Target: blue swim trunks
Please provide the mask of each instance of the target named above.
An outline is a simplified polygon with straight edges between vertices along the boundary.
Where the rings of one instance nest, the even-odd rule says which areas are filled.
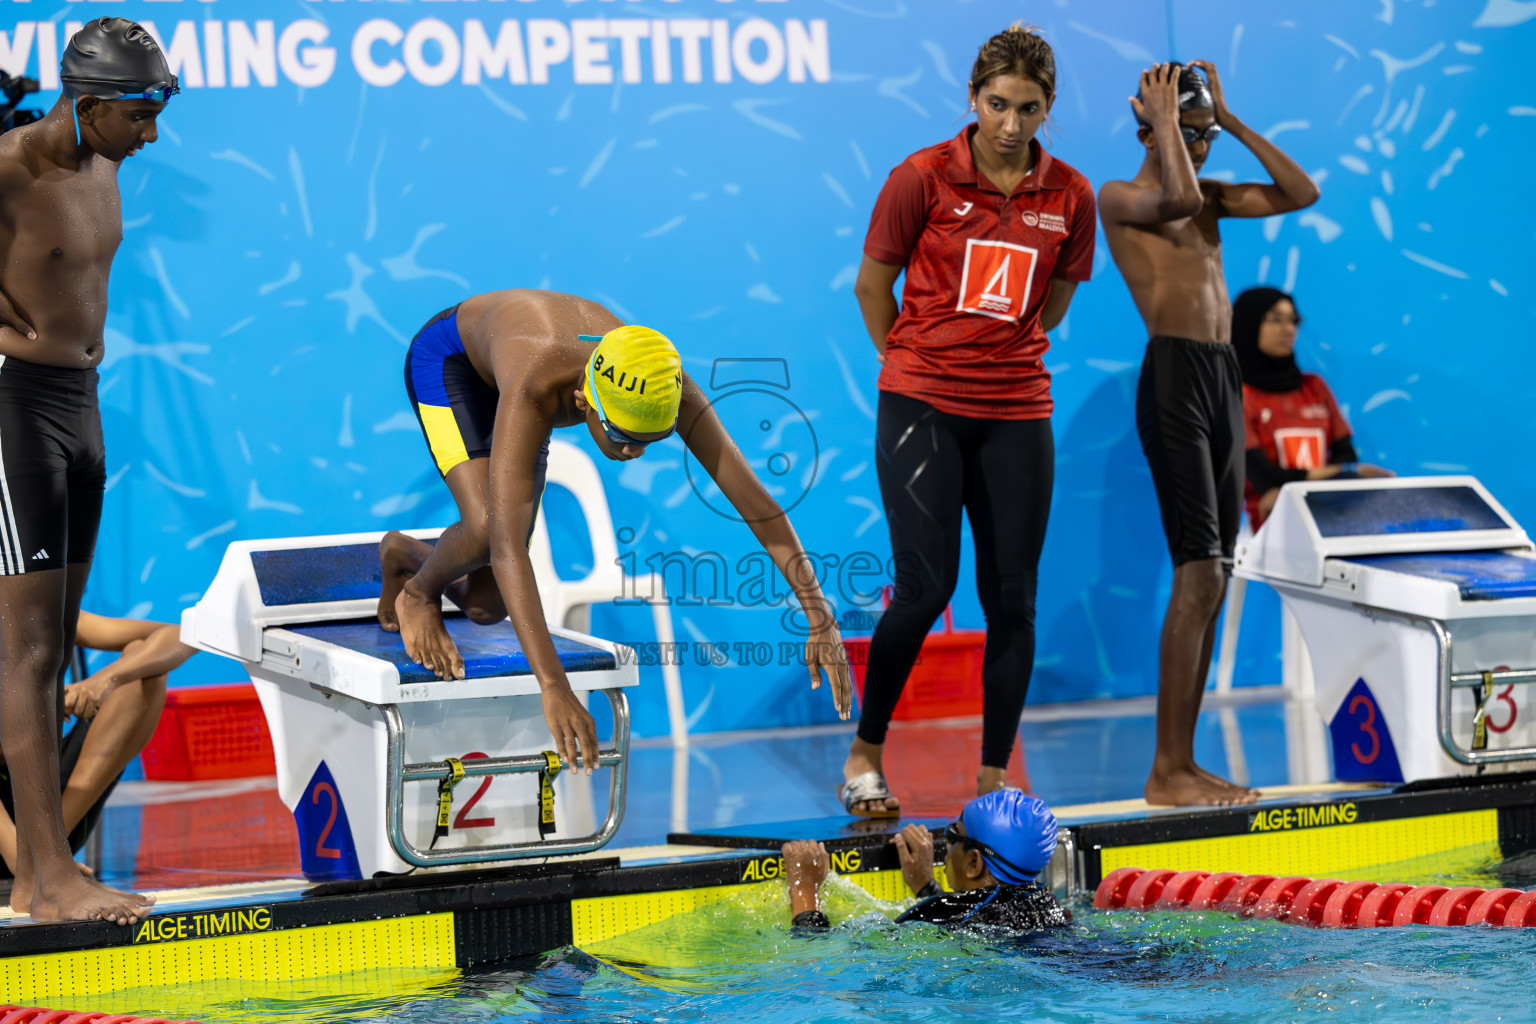
[[[457,466],[469,460],[490,458],[499,393],[482,379],[470,361],[458,331],[456,305],[434,316],[413,338],[405,362],[405,386],[438,470],[445,477]],[[546,475],[549,444],[547,436],[541,447],[536,468],[535,495],[542,495]]]

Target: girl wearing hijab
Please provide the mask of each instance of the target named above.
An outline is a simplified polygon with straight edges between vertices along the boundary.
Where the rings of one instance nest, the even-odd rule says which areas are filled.
[[[1246,443],[1246,505],[1252,528],[1257,529],[1270,512],[1283,484],[1294,481],[1394,475],[1387,469],[1359,463],[1350,428],[1325,381],[1318,375],[1300,372],[1293,355],[1301,318],[1291,296],[1274,288],[1252,288],[1239,295],[1233,306],[1232,340],[1242,374]]]

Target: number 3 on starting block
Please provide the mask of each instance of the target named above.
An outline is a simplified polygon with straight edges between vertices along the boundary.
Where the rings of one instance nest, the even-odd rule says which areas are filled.
[[[1403,777],[1388,724],[1373,693],[1361,677],[1346,695],[1329,725],[1332,743],[1335,778],[1341,781],[1367,781],[1402,782]]]

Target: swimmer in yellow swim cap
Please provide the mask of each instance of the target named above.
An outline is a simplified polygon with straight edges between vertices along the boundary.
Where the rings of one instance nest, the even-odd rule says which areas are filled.
[[[572,692],[549,634],[527,548],[543,490],[551,430],[584,423],[601,454],[618,462],[642,457],[649,446],[677,434],[752,530],[796,594],[811,627],[805,654],[814,689],[825,669],[840,716],[848,718],[852,684],[836,624],[810,562],[786,515],[753,473],[696,383],[687,376],[672,341],[651,328],[624,324],[601,304],[571,295],[539,290],[507,290],[478,295],[436,315],[414,337],[406,361],[405,384],[434,460],[458,506],[460,521],[447,528],[434,545],[391,531],[379,546],[384,581],[377,613],[383,629],[400,632],[408,655],[443,679],[464,677],[464,662],[443,623],[440,600],[445,593],[475,623],[491,624],[510,617],[542,692],[544,712],[559,754],[568,765],[593,769],[598,748],[594,721]]]

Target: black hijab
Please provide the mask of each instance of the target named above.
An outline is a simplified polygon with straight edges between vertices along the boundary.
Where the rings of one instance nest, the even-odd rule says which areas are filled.
[[[1278,289],[1261,287],[1249,289],[1240,294],[1233,305],[1231,337],[1239,363],[1244,384],[1266,392],[1281,393],[1297,390],[1304,384],[1303,377],[1292,356],[1280,358],[1270,356],[1259,350],[1259,335],[1265,315],[1281,300],[1290,300],[1294,307],[1294,298]]]

